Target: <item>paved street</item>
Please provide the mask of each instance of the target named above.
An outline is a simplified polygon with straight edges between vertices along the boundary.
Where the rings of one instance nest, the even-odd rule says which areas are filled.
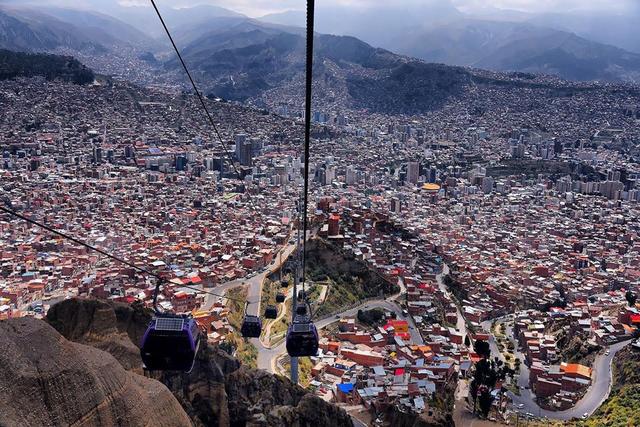
[[[349,310],[344,311],[339,314],[317,322],[316,323],[317,328],[321,329],[337,321],[342,317],[356,316],[358,311],[367,307],[368,309],[377,308],[383,308],[387,310],[395,312],[399,319],[402,311],[399,305],[392,301],[381,299],[369,301]],[[285,341],[273,348],[265,348],[259,340],[252,340],[255,345],[259,346],[258,363],[258,368],[270,371],[275,373],[275,359],[286,353]],[[410,330],[413,342],[423,346],[424,341],[411,320],[409,320],[411,329]]]
[[[597,355],[592,368],[593,372],[592,384],[585,395],[573,408],[563,411],[551,411],[540,408],[536,402],[534,393],[529,389],[520,389],[520,396],[508,392],[509,397],[513,400],[514,405],[523,404],[522,408],[518,409],[520,413],[530,413],[538,417],[546,417],[550,419],[565,420],[582,417],[585,413],[591,416],[609,395],[612,383],[611,370],[611,363],[617,352],[632,342],[630,341],[614,344],[609,349],[610,353],[607,357],[604,353]],[[529,387],[529,369],[524,362],[524,356],[516,350],[515,355],[521,360],[520,371],[517,382],[518,387]],[[493,337],[490,341],[492,354],[499,355],[500,359],[504,360]],[[517,347],[511,326],[506,327],[506,333],[512,343]],[[483,329],[489,332],[491,321],[482,322]]]

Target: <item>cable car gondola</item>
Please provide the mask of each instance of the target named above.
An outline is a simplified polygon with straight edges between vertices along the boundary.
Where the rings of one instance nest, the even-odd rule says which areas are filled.
[[[278,293],[276,296],[276,302],[279,303],[284,303],[286,299],[286,297],[284,293]]]
[[[268,319],[276,319],[278,314],[278,312],[277,307],[271,305],[267,307],[265,311],[265,317]]]
[[[166,370],[190,372],[194,365],[195,359],[200,343],[200,332],[196,322],[192,317],[166,314],[157,314],[153,318],[143,337],[140,351],[145,369],[152,371],[157,370]]]
[[[311,320],[309,316],[296,316],[294,322],[289,326],[286,339],[286,348],[290,357],[297,357],[316,356],[319,348],[319,338],[317,328]]]
[[[261,334],[262,327],[262,323],[261,319],[257,316],[245,315],[241,329],[241,335],[245,338],[259,338]]]

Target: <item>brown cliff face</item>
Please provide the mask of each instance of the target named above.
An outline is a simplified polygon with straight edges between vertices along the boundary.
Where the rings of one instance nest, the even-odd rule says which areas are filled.
[[[122,365],[126,369],[142,374],[142,368],[138,347],[133,343],[141,340],[146,326],[150,319],[149,314],[145,315],[143,310],[133,310],[124,305],[112,305],[96,300],[69,299],[52,307],[47,314],[47,321],[68,340],[89,345],[107,352],[114,356]]]
[[[45,322],[28,318],[6,320],[0,323],[0,426],[44,426],[65,425],[94,426],[190,426],[191,421],[173,395],[160,383],[132,372],[126,371],[118,361],[108,353],[92,347],[68,341]]]
[[[291,383],[288,379],[243,366],[235,359],[219,348],[202,344],[193,369],[190,374],[175,372],[157,372],[149,375],[167,386],[172,392],[196,426],[253,426],[332,427],[353,426],[352,421],[343,410],[309,393],[302,388]],[[47,321],[69,339],[91,345],[111,352],[128,370],[141,371],[141,361],[137,347],[151,317],[150,313],[141,307],[93,300],[70,299],[53,306],[47,314]]]

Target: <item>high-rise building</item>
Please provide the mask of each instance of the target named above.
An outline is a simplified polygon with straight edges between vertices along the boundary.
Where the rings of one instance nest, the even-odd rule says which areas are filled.
[[[186,170],[188,160],[186,155],[177,155],[175,161],[175,167],[176,171],[182,171]]]
[[[600,193],[605,197],[611,200],[616,200],[620,199],[621,194],[624,189],[624,183],[617,181],[606,181],[600,183]]]
[[[347,166],[346,172],[345,181],[347,185],[352,185],[356,183],[357,181],[357,172],[353,167],[349,166],[348,168]]]
[[[246,166],[252,166],[253,153],[252,152],[252,145],[251,141],[244,141],[237,145],[236,146],[236,156],[241,165]]]
[[[131,145],[127,145],[124,150],[125,158],[131,158],[135,156],[135,148]]]
[[[401,211],[401,204],[400,200],[396,197],[394,197],[391,199],[390,208],[391,212],[396,213],[400,213]]]
[[[328,236],[336,236],[340,234],[340,227],[339,223],[340,219],[340,216],[336,214],[332,214],[329,216],[328,225]]]
[[[419,172],[420,166],[418,162],[408,162],[407,169],[407,181],[412,184],[417,184],[419,176]]]
[[[325,181],[324,179],[323,185],[331,185],[331,184],[335,179],[336,174],[335,167],[331,166],[327,166],[325,172]]]
[[[238,162],[239,161],[241,165],[251,166],[251,143],[248,139],[246,134],[240,133],[235,135],[235,156]]]
[[[95,163],[101,163],[102,161],[102,148],[100,147],[93,147],[92,157],[92,161]]]
[[[482,186],[482,191],[486,194],[488,194],[492,192],[494,185],[494,179],[491,177],[483,177],[482,179],[482,183],[481,188]]]
[[[428,182],[431,183],[436,183],[437,179],[437,169],[435,166],[431,166],[429,170]]]
[[[609,170],[607,174],[607,181],[620,181],[621,179],[621,172],[618,170]]]

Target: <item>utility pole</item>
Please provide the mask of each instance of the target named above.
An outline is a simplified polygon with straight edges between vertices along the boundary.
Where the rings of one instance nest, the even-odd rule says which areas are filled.
[[[312,102],[312,78],[314,23],[315,0],[307,0],[306,4],[307,8],[306,25],[306,65],[305,76],[306,80],[305,91],[305,127],[304,150],[304,187],[303,198],[299,201],[298,212],[301,222],[298,228],[297,246],[298,252],[298,258],[296,268],[296,277],[294,281],[294,291],[292,321],[292,326],[295,321],[297,310],[297,292],[300,279],[302,279],[303,286],[306,282],[306,277],[304,277],[306,266],[305,250],[307,237],[307,208],[309,188],[309,176],[310,150]],[[296,385],[298,382],[298,362],[297,358],[291,358],[291,379]],[[306,295],[303,295],[303,299],[301,302],[307,306]],[[300,230],[301,226],[303,230],[302,243],[300,240]]]
[[[297,308],[298,287],[301,276],[301,255],[302,253],[300,223],[297,230],[296,257],[294,271],[293,293],[292,304],[292,312],[291,321],[293,325],[296,316]],[[298,357],[291,357],[290,366],[290,379],[294,384],[298,384],[299,376],[298,361]],[[300,217],[301,210],[298,206],[298,216]]]

